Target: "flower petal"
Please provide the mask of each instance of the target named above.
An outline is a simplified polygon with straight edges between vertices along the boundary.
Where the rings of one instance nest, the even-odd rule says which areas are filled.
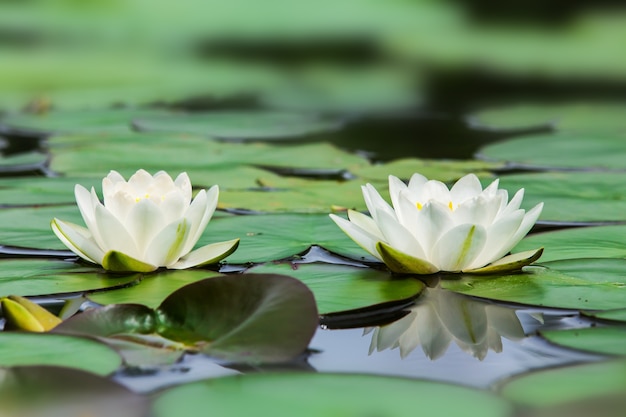
[[[509,243],[516,232],[519,228],[524,217],[524,210],[517,210],[509,215],[499,219],[487,229],[487,240],[485,246],[481,252],[467,268],[479,268],[488,264],[501,258],[513,248]]]
[[[536,223],[542,211],[543,205],[543,201],[534,207],[526,213],[519,228],[506,244],[511,248],[515,247],[528,233]]]
[[[414,233],[426,253],[426,259],[432,259],[432,250],[439,238],[454,226],[452,218],[452,213],[448,207],[436,201],[430,201],[423,206],[417,213],[415,220],[416,224]]]
[[[378,226],[372,218],[360,212],[352,210],[348,210],[348,217],[351,222],[365,231],[379,238],[378,240],[384,240],[384,237]]]
[[[101,243],[98,239],[98,236],[93,235],[102,250],[107,252],[110,250],[119,251],[137,259],[140,255],[133,238],[120,221],[103,206],[98,203],[95,208],[95,220],[97,229],[100,233]]]
[[[454,203],[459,204],[467,200],[477,196],[483,191],[482,186],[479,180],[475,174],[467,174],[461,178],[454,184],[450,190],[450,195],[451,199]]]
[[[479,225],[467,224],[463,224],[453,228],[444,234],[438,241],[433,248],[432,259],[433,263],[439,267],[442,271],[455,272],[460,271],[465,268],[480,254],[485,244],[487,237],[485,228]]]
[[[411,177],[408,184],[408,188],[411,192],[416,193],[428,182],[428,179],[424,176],[418,173],[414,173]]]
[[[356,243],[369,253],[382,261],[381,257],[376,249],[376,243],[381,239],[379,237],[372,234],[349,221],[334,214],[329,214],[329,216],[341,229],[345,233]]]
[[[384,242],[377,242],[376,248],[385,264],[392,272],[402,274],[418,274],[423,275],[437,273],[439,270],[436,266],[423,259],[419,259],[397,250]]]
[[[181,192],[187,205],[189,205],[191,201],[192,193],[192,188],[190,179],[187,173],[183,172],[183,173],[179,174],[177,178],[175,179],[174,184]]]
[[[205,265],[214,264],[225,258],[234,252],[238,247],[240,239],[233,239],[233,240],[206,245],[191,252],[183,257],[178,261],[167,268],[172,269],[183,269]]]
[[[484,267],[475,269],[464,270],[463,272],[474,274],[489,274],[519,271],[525,266],[529,265],[539,259],[543,252],[544,248],[538,248],[540,249],[526,251],[513,254],[504,257]]]
[[[134,190],[135,194],[140,195],[144,194],[148,189],[148,187],[152,184],[154,180],[153,176],[143,169],[140,169],[134,174],[129,178],[128,183],[130,187]]]
[[[201,190],[196,196],[189,207],[185,216],[190,224],[190,234],[184,248],[183,253],[188,253],[195,245],[202,235],[214,213],[217,206],[219,195],[219,187],[215,185],[208,190]]]
[[[145,254],[146,261],[157,266],[164,266],[168,267],[177,261],[184,254],[183,249],[190,233],[190,226],[188,221],[184,218],[173,222],[164,227],[154,238],[147,248]]]
[[[441,298],[438,304],[438,312],[442,322],[448,331],[452,334],[454,338],[469,345],[475,345],[480,343],[486,339],[487,335],[488,322],[484,304],[477,302],[471,298],[450,292],[440,291]]]
[[[115,272],[151,272],[157,269],[159,267],[141,261],[121,252],[112,250],[105,254],[102,261],[102,266],[107,270]]]
[[[397,211],[398,209],[398,199],[401,192],[407,190],[407,185],[402,181],[398,178],[390,174],[388,178],[389,186],[389,193],[392,203],[393,208]]]
[[[426,303],[418,305],[417,310],[418,317],[416,321],[415,328],[424,353],[429,359],[434,360],[442,356],[447,350],[452,338],[450,334],[442,324],[439,316],[436,311],[436,306],[427,301]]]
[[[104,253],[93,239],[89,230],[78,225],[69,222],[65,222],[55,218],[51,222],[51,227],[56,236],[60,239],[62,243],[78,256],[87,261],[92,263],[101,264]]]
[[[384,241],[397,250],[417,258],[424,259],[425,257],[425,253],[420,244],[410,232],[396,220],[395,215],[393,218],[385,212],[378,212],[378,219],[377,223],[382,233],[385,237]]]
[[[149,199],[143,199],[133,204],[129,212],[125,223],[125,227],[134,239],[138,252],[142,258],[146,257],[145,253],[148,246],[157,234],[161,231],[164,226],[168,224],[163,217],[159,206]]]
[[[384,212],[388,214],[392,217],[395,217],[395,213],[391,206],[382,198],[378,192],[372,185],[368,183],[364,186],[361,187],[365,202],[369,212],[373,219],[378,223],[377,212]]]

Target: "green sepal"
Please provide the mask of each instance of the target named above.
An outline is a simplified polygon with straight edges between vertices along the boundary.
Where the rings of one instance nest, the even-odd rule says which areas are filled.
[[[378,241],[376,245],[377,250],[387,267],[393,272],[399,274],[414,274],[425,275],[439,272],[439,269],[428,261],[413,257],[395,249],[382,241]]]
[[[151,272],[157,269],[159,267],[140,261],[121,252],[112,250],[105,254],[102,261],[102,266],[107,270],[114,272]]]

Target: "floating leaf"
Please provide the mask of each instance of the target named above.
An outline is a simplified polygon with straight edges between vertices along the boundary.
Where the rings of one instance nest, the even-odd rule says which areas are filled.
[[[94,186],[100,193],[101,189],[101,179],[92,178],[77,178],[57,177],[53,178],[37,177],[28,177],[26,178],[16,178],[0,179],[0,197],[1,205],[6,207],[15,206],[69,204],[75,205],[74,188],[75,184],[80,184],[89,189]]]
[[[47,365],[61,366],[84,370],[101,375],[108,375],[117,369],[122,363],[121,357],[113,350],[104,344],[88,338],[48,333],[33,333],[11,332],[0,332],[0,366]]]
[[[495,143],[480,149],[478,153],[479,157],[494,161],[502,161],[529,168],[600,169],[626,169],[626,141],[621,134],[598,132],[583,132],[526,136]]]
[[[342,125],[338,120],[326,119],[313,115],[298,113],[263,111],[215,111],[203,113],[160,115],[153,116],[149,115],[141,116],[134,121],[134,126],[143,131],[154,131],[196,134],[221,139],[248,140],[282,140],[308,136],[338,129]]]
[[[0,259],[0,269],[3,273],[0,277],[0,296],[16,295],[29,296],[54,294],[96,290],[107,288],[122,287],[134,283],[140,277],[136,274],[127,274],[123,275],[109,274],[97,266],[84,266],[78,263],[48,259]]]
[[[305,251],[313,245],[319,245],[332,252],[356,259],[371,261],[377,261],[345,235],[326,214],[268,214],[262,215],[235,216],[227,218],[216,219],[209,223],[206,233],[197,244],[202,245],[215,240],[219,240],[224,236],[241,239],[238,250],[227,258],[227,262],[235,264],[254,262],[254,263],[287,258]]]
[[[591,363],[538,371],[512,378],[501,387],[501,394],[506,398],[525,406],[540,407],[546,407],[569,404],[573,405],[584,400],[598,399],[600,404],[605,397],[617,395],[621,397],[623,406],[623,399],[626,392],[626,360],[613,360],[596,363]],[[594,408],[593,416],[603,408]],[[544,415],[555,415],[547,413]],[[588,415],[586,412],[581,415]]]
[[[202,280],[182,287],[171,294],[154,310],[138,305],[120,304],[87,311],[71,318],[55,328],[55,332],[85,334],[108,338],[122,336],[129,342],[128,336],[133,334],[161,336],[179,344],[178,349],[188,349],[201,352],[228,361],[257,363],[287,361],[300,354],[305,350],[317,327],[318,319],[315,301],[309,289],[299,281],[285,276],[262,274],[242,274],[230,276],[223,276]],[[139,344],[148,342],[154,347],[158,342],[166,348],[177,348],[171,343],[164,343],[153,337],[149,339],[134,338],[129,340]]]
[[[47,157],[45,154],[37,152],[27,152],[9,156],[4,156],[0,154],[0,173],[7,173],[26,172],[40,169],[46,161]]]
[[[510,414],[510,404],[485,391],[438,382],[366,375],[298,373],[283,374],[257,374],[221,378],[193,383],[168,390],[158,396],[153,406],[155,417],[177,417],[196,416],[199,409],[210,409],[216,414],[224,417],[247,415],[269,415],[280,417],[297,415],[301,417],[338,415],[355,416],[406,416],[413,407],[406,402],[409,397],[418,404],[421,412],[433,417],[440,417],[466,414],[469,407],[473,415],[487,417],[500,417]],[[454,401],[444,401],[445,398],[454,398]]]
[[[459,279],[442,280],[441,284],[444,288],[469,295],[498,300],[547,307],[585,310],[590,309],[605,310],[623,307],[623,301],[626,294],[626,279],[623,272],[626,267],[626,259],[572,259],[568,260],[547,262],[537,266],[524,267],[524,273],[474,277],[462,274]]]
[[[540,202],[544,202],[544,207],[540,216],[539,221],[558,222],[593,222],[626,221],[626,173],[605,172],[601,173],[591,172],[548,172],[542,173],[508,175],[500,177],[500,187],[508,190],[510,195],[521,188],[525,189],[524,200],[521,207],[528,210]]]
[[[622,322],[626,322],[626,308],[617,308],[619,309],[604,311],[584,311],[581,313],[585,316],[597,319],[604,320]]]
[[[527,236],[514,248],[512,252],[521,252],[534,247],[545,247],[541,262],[562,259],[593,258],[626,258],[626,226],[600,226],[595,227],[572,228],[535,234]]]
[[[581,350],[594,353],[609,355],[626,355],[626,327],[622,326],[614,326],[610,327],[594,327],[578,329],[552,330],[541,330],[540,335],[551,343],[564,347]]]
[[[55,417],[65,416],[70,417],[76,416],[105,417],[113,415],[120,417],[140,417],[146,415],[147,403],[145,398],[108,379],[80,370],[51,366],[20,366],[0,370],[0,402],[6,416]]]
[[[316,263],[310,264],[299,264],[283,263],[281,264],[267,264],[252,268],[249,272],[262,273],[275,273],[289,275],[302,281],[313,291],[319,310],[321,314],[333,313],[364,308],[380,304],[406,301],[417,297],[425,286],[421,281],[411,278],[395,278],[385,271],[341,265]]]
[[[90,293],[87,297],[92,301],[102,304],[113,304],[130,303],[141,304],[150,307],[155,308],[169,295],[173,292],[188,284],[219,275],[216,272],[198,269],[187,269],[185,270],[166,270],[158,271],[145,275],[141,278],[140,285],[126,287],[110,291]]]

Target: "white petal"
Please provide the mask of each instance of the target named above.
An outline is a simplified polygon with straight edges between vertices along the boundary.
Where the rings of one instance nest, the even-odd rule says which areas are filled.
[[[426,253],[426,259],[430,260],[432,257],[432,251],[439,238],[454,226],[451,214],[452,213],[447,206],[435,201],[430,201],[423,206],[418,212],[415,220],[416,224],[414,233]]]
[[[498,220],[487,229],[487,238],[485,246],[479,256],[469,265],[464,269],[471,268],[469,269],[479,268],[501,258],[513,248],[509,243],[515,233],[519,228],[524,217],[524,210],[518,210],[505,217]]]
[[[486,240],[486,233],[485,228],[479,225],[464,224],[455,227],[444,234],[434,246],[432,256],[432,263],[439,267],[443,271],[455,272],[466,268],[477,257],[484,247]]]
[[[111,170],[102,182],[102,188],[104,199],[105,205],[108,199],[116,192],[118,188],[117,184],[121,183],[125,183],[125,179],[116,171]]]
[[[140,169],[136,173],[132,175],[128,181],[128,184],[133,188],[135,195],[143,195],[147,190],[149,186],[153,183],[154,179],[146,170]]]
[[[145,251],[156,235],[168,224],[163,217],[161,210],[158,205],[148,199],[143,199],[133,204],[125,223],[125,227],[134,240],[138,251],[143,260],[147,257]]]
[[[387,243],[395,249],[417,258],[421,259],[425,259],[425,252],[419,243],[412,234],[393,217],[383,211],[378,211],[378,221],[377,223]]]
[[[239,243],[239,239],[235,239],[229,241],[210,244],[197,249],[184,256],[177,262],[168,267],[172,269],[184,269],[207,264],[215,264],[235,251]]]
[[[416,193],[428,182],[428,179],[424,176],[418,173],[414,173],[410,179],[408,186],[408,188],[411,192]]]
[[[91,229],[95,226],[95,207],[93,203],[92,194],[84,187],[82,185],[76,184],[74,190],[76,200],[79,210],[84,221],[88,228]],[[92,193],[96,194],[95,191],[92,187]]]
[[[499,178],[496,178],[493,182],[482,191],[481,195],[482,195],[487,198],[492,198],[496,196],[498,192],[499,180]]]
[[[398,340],[410,327],[413,321],[414,313],[410,313],[410,314],[390,324],[379,327],[375,335],[376,343],[376,351],[382,351],[391,348]]]
[[[192,188],[190,179],[187,173],[183,172],[184,173],[179,174],[174,182],[176,187],[180,189],[186,202],[186,206],[190,204],[192,195]]]
[[[179,191],[175,186],[174,182],[170,176],[170,175],[163,171],[159,171],[153,178],[152,182],[147,189],[148,194],[152,195],[153,193],[157,198],[174,190]]]
[[[451,196],[449,191],[447,187],[444,183],[435,180],[431,180],[427,182],[417,194],[418,201],[425,202],[431,199],[441,202],[446,205],[451,201]]]
[[[392,203],[393,208],[397,211],[398,207],[398,200],[401,192],[407,190],[406,184],[395,176],[390,175],[388,179],[389,183],[389,193]]]
[[[488,200],[481,196],[479,196],[465,201],[454,210],[453,215],[456,224],[468,223],[481,225],[487,227],[493,223],[499,208],[500,204],[499,200]]]
[[[172,190],[165,195],[164,194],[162,201],[157,203],[163,218],[163,223],[167,224],[184,216],[189,206],[180,190]]]
[[[87,229],[75,224],[68,222],[64,222],[56,218],[51,221],[52,230],[61,241],[67,247],[73,252],[85,260],[97,264],[101,264],[104,253],[98,246],[91,236],[91,234]]]
[[[371,184],[367,184],[361,187],[366,205],[370,214],[374,220],[374,221],[378,222],[377,216],[377,212],[381,211],[386,213],[395,218],[395,213],[391,206],[383,199],[375,188]]]
[[[526,213],[519,228],[507,243],[509,250],[516,246],[528,233],[537,221],[541,213],[543,206],[543,202],[538,204]]]
[[[525,336],[525,332],[514,309],[506,308],[495,305],[485,305],[489,326],[494,328],[496,332],[510,340],[522,340]]]
[[[450,335],[441,322],[434,306],[429,302],[419,306],[417,311],[418,317],[415,327],[417,333],[424,352],[429,359],[433,360],[442,356],[446,351],[452,339]]]
[[[376,243],[380,241],[379,237],[373,235],[347,220],[333,214],[329,214],[330,217],[337,225],[345,233],[356,243],[373,256],[382,261],[382,259],[376,248]]]
[[[504,216],[520,208],[524,195],[524,190],[523,188],[519,190],[518,190],[514,196],[504,209],[499,213],[499,216]]]
[[[398,222],[406,228],[413,236],[417,238],[417,234],[421,232],[418,229],[417,219],[419,211],[408,190],[402,190],[400,193],[395,204],[395,212]]]
[[[475,174],[467,174],[455,183],[450,190],[450,195],[453,202],[457,204],[461,203],[466,200],[478,196],[482,191],[482,186],[479,180]]]
[[[348,219],[355,225],[374,236],[379,238],[379,240],[384,240],[384,237],[378,226],[372,218],[360,212],[352,210],[348,210]]]
[[[219,194],[219,187],[215,185],[208,190],[200,190],[192,202],[185,216],[190,224],[190,234],[184,248],[183,253],[187,253],[193,248],[204,232],[208,224],[214,213],[217,206]]]
[[[101,242],[94,234],[94,237],[105,253],[111,250],[123,253],[131,257],[139,260],[143,260],[138,251],[133,238],[120,221],[115,217],[102,205],[98,204],[95,210],[95,219],[98,230],[100,234]]]
[[[173,222],[166,226],[159,232],[148,246],[145,255],[145,261],[151,264],[159,266],[169,266],[177,262],[182,255],[184,255],[183,250],[184,246],[189,234],[189,224],[185,218]]]

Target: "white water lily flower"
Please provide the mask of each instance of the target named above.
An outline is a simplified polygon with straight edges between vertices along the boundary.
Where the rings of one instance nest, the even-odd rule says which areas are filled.
[[[464,351],[482,361],[490,350],[498,353],[502,351],[502,337],[515,341],[525,337],[524,331],[514,309],[483,302],[436,287],[437,288],[426,288],[417,301],[416,305],[410,308],[408,314],[395,322],[384,326],[366,329],[365,334],[373,331],[369,353],[389,349],[399,348],[401,357],[405,357],[420,345],[427,357],[434,360],[442,356],[453,341]]]
[[[192,190],[190,179],[186,173],[182,173],[174,180],[162,170],[153,176],[144,170],[139,170],[126,181],[117,171],[111,171],[102,181],[104,205],[100,201],[93,187],[90,191],[80,185],[75,185],[75,197],[82,216],[88,228],[54,218],[51,223],[52,229],[58,238],[72,251],[86,261],[102,265],[106,270],[148,272],[161,267],[180,269],[214,263],[231,254],[238,247],[239,239],[211,244],[192,251],[193,247],[201,236],[217,206],[219,190],[217,184],[208,190],[201,190],[191,202]]]
[[[356,211],[348,211],[349,221],[333,214],[329,215],[341,229],[358,244],[371,254],[385,263],[391,271],[398,273],[429,274],[441,271],[456,272],[488,273],[517,270],[539,258],[543,249],[505,256],[529,231],[537,220],[543,207],[541,202],[527,212],[520,208],[524,192],[521,188],[509,202],[507,190],[499,189],[497,179],[483,190],[479,180],[473,173],[460,178],[450,189],[440,181],[430,180],[419,174],[414,174],[407,185],[396,177],[389,175],[389,191],[393,207],[385,201],[371,184],[362,187],[363,195],[371,217]]]

